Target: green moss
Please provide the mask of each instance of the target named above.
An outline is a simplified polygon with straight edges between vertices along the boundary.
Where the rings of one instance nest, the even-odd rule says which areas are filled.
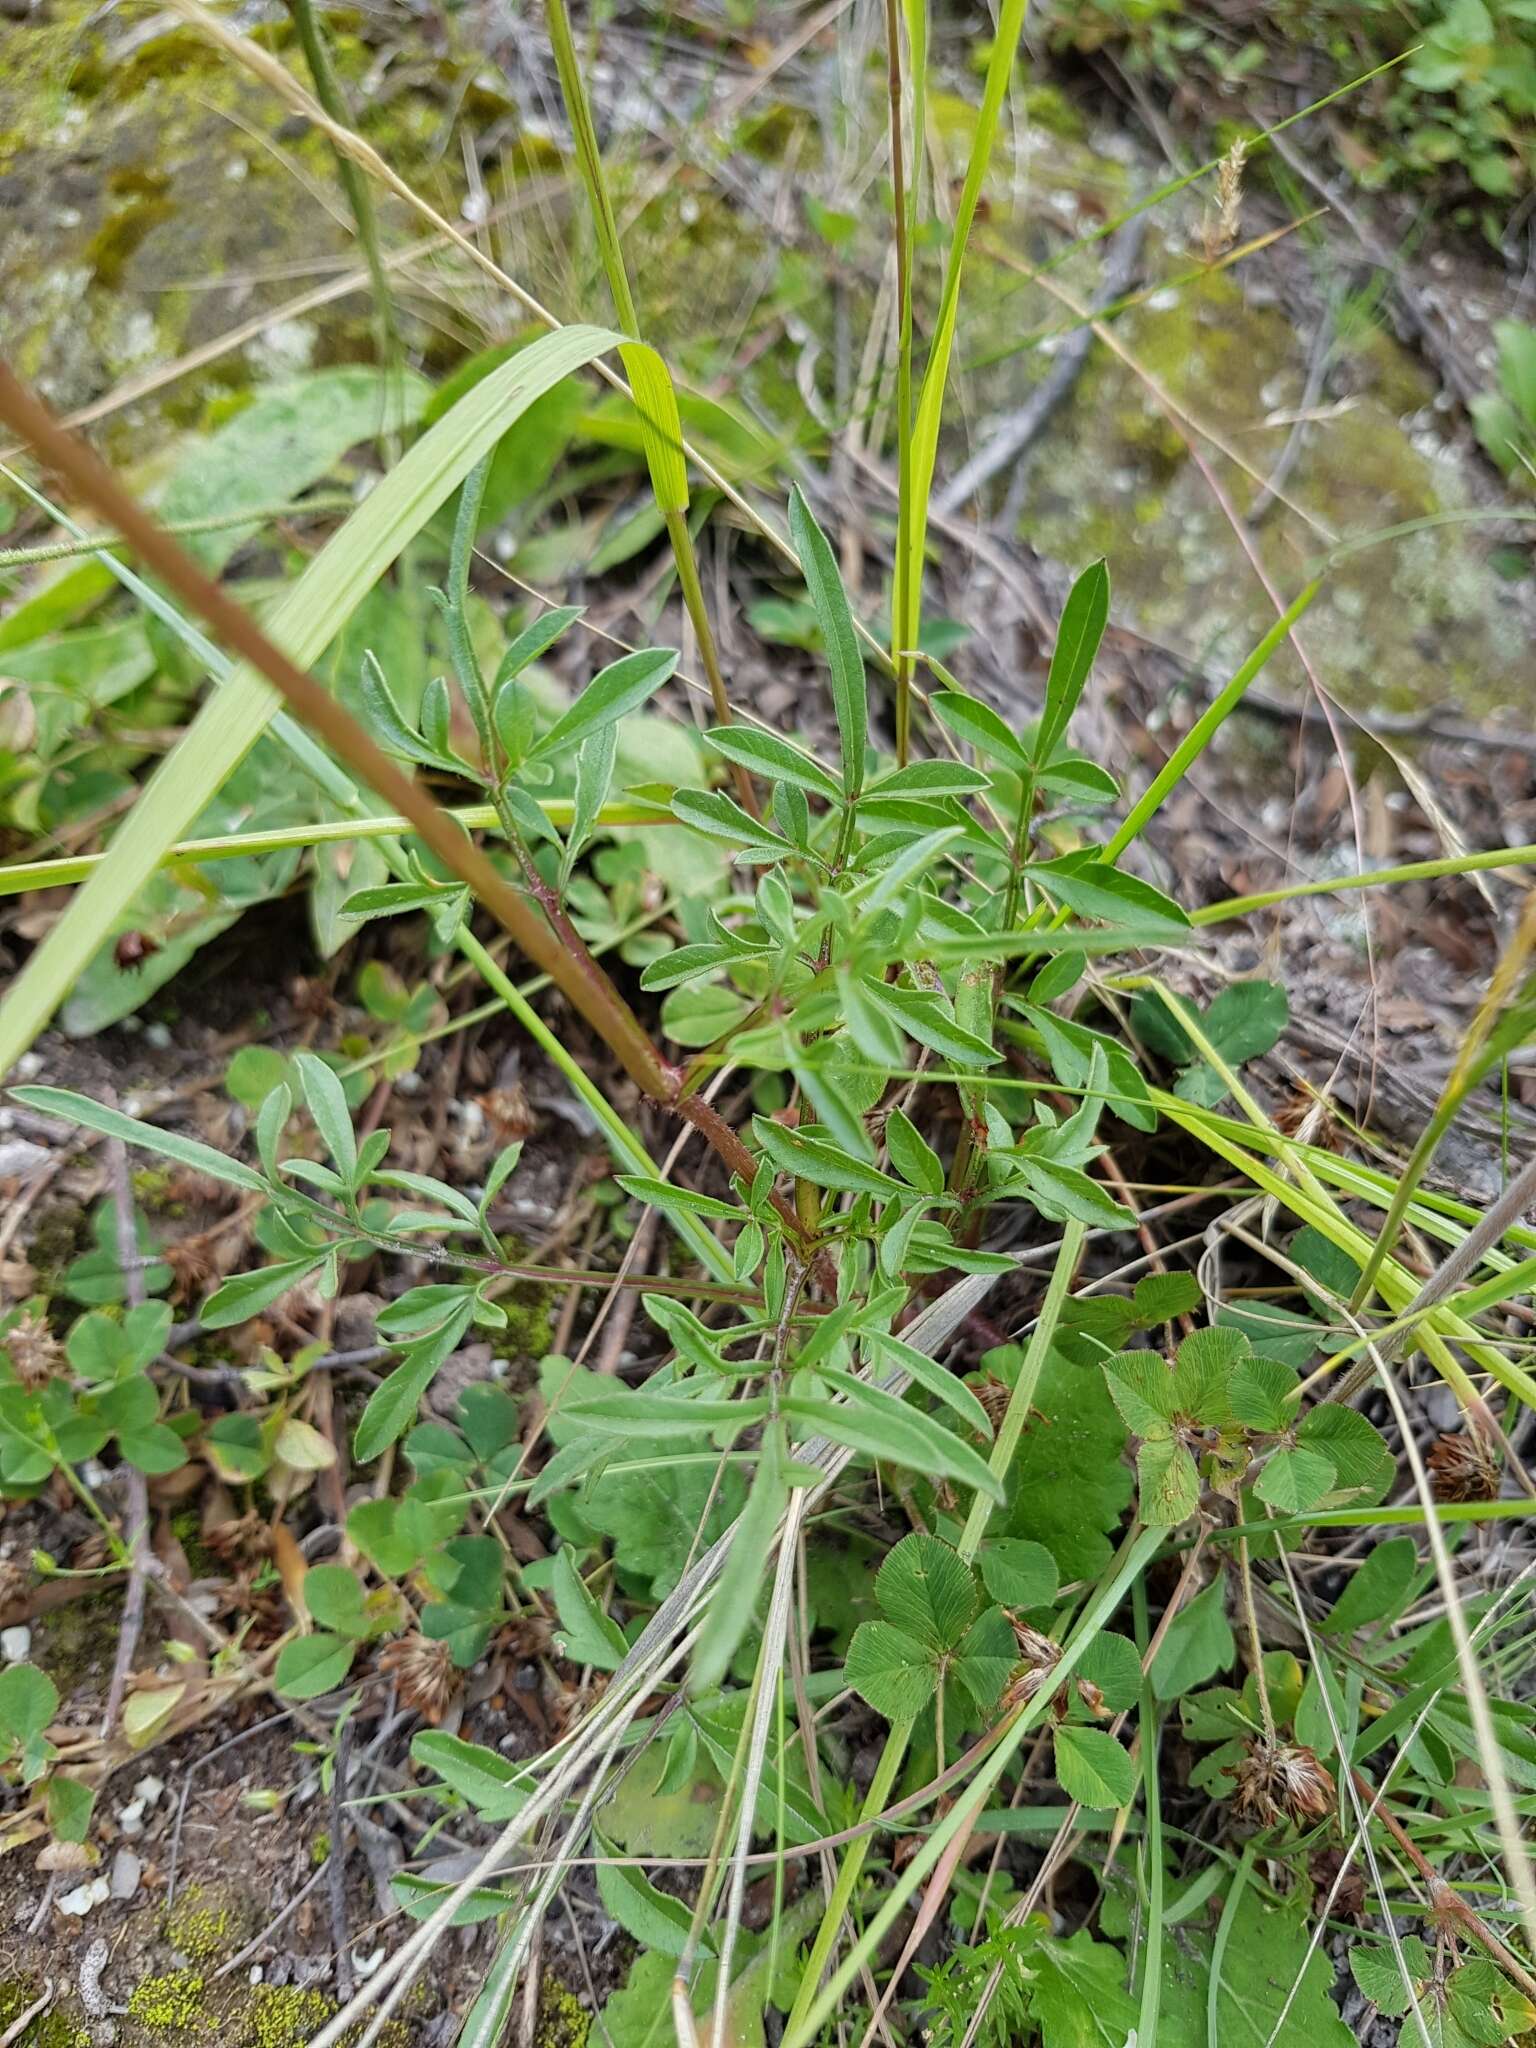
[[[1068,141],[1080,141],[1086,136],[1086,124],[1081,114],[1061,89],[1053,84],[1042,82],[1026,86],[1024,94],[1024,107],[1030,123],[1036,128]]]
[[[29,1261],[38,1277],[41,1292],[52,1293],[66,1266],[92,1243],[88,1213],[81,1204],[61,1202],[51,1205],[41,1213],[27,1250]]]
[[[551,1974],[546,1973],[541,1982],[534,2036],[535,2048],[585,2048],[591,2028],[591,2017],[576,1994]]]
[[[177,1178],[175,1169],[167,1167],[137,1169],[131,1176],[131,1187],[137,1205],[147,1212],[178,1219],[186,1214],[186,1204],[174,1195]]]
[[[254,1929],[255,1917],[251,1903],[235,1891],[196,1886],[187,1887],[165,1918],[164,1931],[167,1942],[194,1965],[211,1961],[238,1947]]]
[[[514,1362],[523,1358],[538,1360],[549,1350],[554,1328],[555,1309],[554,1290],[535,1280],[519,1280],[498,1301],[508,1318],[506,1330],[498,1335],[498,1344]],[[511,1233],[501,1239],[504,1256],[511,1262],[527,1260],[529,1248],[525,1240]]]
[[[309,1851],[311,1864],[317,1867],[328,1859],[331,1849],[331,1838],[328,1832],[320,1831],[312,1838]]]
[[[333,2017],[338,2008],[335,2000],[317,1989],[290,1986],[258,1985],[252,1990],[243,2013],[236,2015],[234,2028],[243,2048],[300,2048]],[[386,2022],[376,2037],[382,2048],[409,2048],[410,2028],[398,2018]],[[362,2024],[342,2037],[342,2048],[347,2048],[361,2036]]]
[[[296,2048],[324,2026],[337,2009],[334,2000],[317,1989],[260,1985],[252,1991],[249,2009],[249,2038],[256,2048]]]
[[[156,2033],[180,2033],[201,2030],[211,2024],[204,1998],[204,1978],[199,1972],[185,1971],[144,1979],[133,1989],[128,2001],[128,2016]]]
[[[217,1576],[221,1569],[221,1562],[203,1540],[201,1516],[197,1507],[188,1506],[177,1510],[170,1517],[170,1531],[181,1547],[194,1578]]]
[[[10,2048],[91,2048],[91,2032],[76,2020],[57,2002],[33,2018]],[[36,2002],[42,1986],[23,1977],[0,1980],[0,2037],[4,2037],[24,2012]]]
[[[64,1604],[39,1617],[34,1626],[34,1659],[50,1676],[66,1700],[76,1688],[109,1672],[120,1624],[123,1595],[120,1589],[107,1588]]]

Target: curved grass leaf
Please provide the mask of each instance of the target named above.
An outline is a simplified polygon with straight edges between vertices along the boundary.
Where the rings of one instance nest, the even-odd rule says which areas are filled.
[[[265,624],[270,637],[302,668],[312,665],[366,595],[478,460],[536,399],[565,377],[614,347],[621,338],[609,330],[580,325],[542,337],[485,377],[416,443],[331,539]],[[280,707],[280,695],[261,674],[243,663],[206,699],[184,737],[154,772],[112,843],[110,860],[96,870],[23,971],[0,1009],[0,1076],[25,1052],[172,844],[181,837],[250,749]]]

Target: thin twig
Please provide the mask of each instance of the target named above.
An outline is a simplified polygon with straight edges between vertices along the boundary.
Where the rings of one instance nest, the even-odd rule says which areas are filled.
[[[325,1866],[328,1885],[337,1993],[343,2003],[351,1999],[354,1987],[350,1957],[345,1898],[346,1773],[353,1723],[348,1715],[338,1730],[332,1769],[330,1797],[330,1844]]]
[[[128,1459],[121,1466],[126,1476],[126,1532],[129,1576],[101,1733],[104,1740],[110,1737],[117,1722],[142,1627],[147,1588],[149,1507],[146,1475]],[[122,1139],[108,1139],[106,1157],[114,1195],[117,1252],[129,1309],[139,1306],[145,1301],[143,1266],[139,1258],[132,1189],[127,1152]]]

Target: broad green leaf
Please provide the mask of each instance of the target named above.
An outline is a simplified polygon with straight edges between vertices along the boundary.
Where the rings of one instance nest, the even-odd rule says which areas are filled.
[[[1231,1065],[1239,1065],[1270,1050],[1279,1040],[1289,1021],[1290,1012],[1286,989],[1266,980],[1245,980],[1232,983],[1214,998],[1202,1019],[1203,1030],[1217,1052]]]
[[[1249,1884],[1238,1906],[1227,1939],[1215,2001],[1210,1998],[1212,1930],[1192,1919],[1167,1935],[1162,1944],[1163,1975],[1157,2048],[1313,2048],[1356,2048],[1360,2035],[1342,2021],[1331,1996],[1336,1965],[1323,1947],[1311,1943],[1312,1921],[1308,1898],[1298,1889],[1279,1908],[1269,1904],[1256,1884]],[[1206,2017],[1214,2004],[1214,2025]]]
[[[950,1675],[960,1684],[981,1716],[991,1717],[1017,1664],[1017,1645],[1010,1622],[998,1607],[989,1607],[972,1624],[949,1665]]]
[[[1230,1416],[1229,1386],[1235,1367],[1248,1353],[1247,1339],[1235,1329],[1217,1326],[1194,1331],[1178,1346],[1173,1377],[1175,1410],[1208,1425],[1222,1423]]]
[[[1230,1668],[1235,1655],[1235,1641],[1225,1613],[1225,1585],[1219,1576],[1174,1618],[1151,1666],[1151,1679],[1155,1696],[1162,1702],[1178,1698]]]
[[[423,1730],[411,1742],[411,1761],[432,1772],[488,1820],[508,1819],[517,1813],[528,1797],[530,1788],[525,1769],[509,1762],[496,1751],[438,1730]]]
[[[1335,1467],[1328,1457],[1314,1450],[1299,1446],[1293,1449],[1280,1449],[1268,1460],[1255,1483],[1255,1492],[1259,1498],[1282,1514],[1301,1513],[1318,1504],[1332,1488],[1336,1479]]]
[[[593,734],[640,708],[673,673],[679,656],[672,650],[648,650],[627,654],[603,670],[590,682],[552,728],[538,740],[532,757],[564,761]]]
[[[1304,1415],[1297,1431],[1298,1444],[1327,1458],[1336,1470],[1338,1487],[1352,1492],[1367,1505],[1383,1500],[1396,1478],[1396,1461],[1379,1431],[1356,1410],[1334,1403],[1321,1403]]]
[[[1016,1160],[1017,1169],[1040,1213],[1052,1221],[1074,1220],[1099,1229],[1125,1229],[1135,1224],[1135,1214],[1114,1200],[1101,1183],[1081,1169],[1050,1159],[1026,1156]]]
[[[1053,862],[1029,864],[1023,872],[1056,901],[1080,916],[1112,924],[1126,923],[1180,930],[1188,928],[1188,916],[1173,900],[1146,883],[1103,861],[1072,854]]]
[[[260,509],[296,497],[330,472],[349,449],[376,436],[385,427],[396,433],[419,419],[430,388],[419,375],[355,364],[324,369],[255,393],[252,402],[211,435],[193,440],[158,499],[156,511],[165,520],[188,523]],[[255,522],[186,537],[185,545],[207,571],[214,574],[260,527]]]
[[[1373,1623],[1397,1616],[1407,1598],[1418,1569],[1417,1546],[1411,1537],[1400,1537],[1375,1544],[1326,1617],[1314,1625],[1323,1633],[1345,1635]]]
[[[670,1957],[682,1957],[689,1943],[691,1911],[681,1900],[660,1891],[638,1870],[607,1861],[598,1861],[596,1873],[597,1888],[605,1910],[631,1936],[645,1948]],[[600,1851],[605,1848],[601,1834],[596,1837]]]
[[[483,454],[543,392],[608,350],[623,338],[605,329],[574,325],[539,339],[489,375],[422,437],[368,496],[316,558],[267,621],[268,633],[300,667],[312,665],[364,597]],[[257,672],[242,664],[205,701],[184,737],[159,766],[111,843],[111,858],[95,871],[9,990],[0,1020],[0,1077],[26,1050],[161,861],[232,773],[281,706],[279,693]]]
[[[1173,1372],[1159,1354],[1146,1351],[1127,1352],[1105,1363],[1103,1370],[1110,1394],[1130,1430],[1142,1437],[1165,1436],[1176,1410]]]
[[[921,1642],[934,1654],[955,1649],[976,1614],[977,1596],[972,1570],[949,1546],[930,1534],[914,1533],[903,1538],[890,1553],[876,1578],[875,1595],[888,1622]]]
[[[0,1671],[0,1731],[20,1745],[42,1734],[58,1712],[61,1699],[56,1686],[44,1672],[30,1664],[17,1662]]]
[[[351,1668],[356,1649],[354,1641],[324,1632],[295,1638],[284,1645],[278,1657],[273,1680],[276,1690],[289,1698],[312,1699],[333,1691],[342,1684]]]
[[[787,856],[793,851],[790,842],[767,825],[752,817],[738,802],[723,791],[704,791],[676,789],[671,800],[671,808],[678,820],[711,837],[775,858]]]
[[[1029,1415],[1007,1476],[1007,1516],[993,1520],[996,1532],[1036,1540],[1052,1552],[1064,1581],[1095,1577],[1108,1563],[1112,1554],[1107,1532],[1117,1529],[1133,1492],[1133,1480],[1123,1460],[1126,1427],[1114,1408],[1103,1375],[1086,1374],[1055,1348],[1047,1356],[1035,1389]],[[1018,1346],[1008,1346],[983,1355],[982,1366],[1013,1384],[1023,1352]]]
[[[1054,1741],[1054,1768],[1058,1780],[1068,1797],[1095,1811],[1127,1806],[1135,1797],[1137,1777],[1131,1758],[1120,1742],[1103,1730],[1064,1724],[1056,1730]]]
[[[1007,1607],[1025,1611],[1053,1604],[1060,1577],[1054,1556],[1041,1544],[1020,1539],[997,1536],[984,1543],[979,1560],[983,1584],[991,1597]]]
[[[988,758],[1002,762],[1021,773],[1028,773],[1032,764],[1031,754],[1012,727],[990,706],[975,697],[959,692],[942,691],[934,694],[930,701],[933,710],[944,725],[960,739]]]
[[[890,1159],[897,1172],[912,1186],[932,1195],[942,1194],[945,1184],[944,1168],[938,1156],[923,1138],[905,1112],[896,1107],[888,1114],[883,1131]]]
[[[936,990],[912,989],[867,976],[860,979],[860,987],[866,999],[888,1015],[902,1031],[961,1066],[982,1066],[995,1063],[1000,1056],[987,1042],[961,1027],[955,1020],[947,999]]]
[[[1402,1965],[1389,1945],[1356,1941],[1351,1944],[1348,1953],[1349,1967],[1362,1994],[1381,2012],[1393,2017],[1408,2013],[1411,2001],[1409,1985],[1404,1982],[1403,1969],[1405,1964],[1415,1990],[1422,1992],[1432,1974],[1431,1958],[1424,1942],[1415,1935],[1401,1939]]]
[[[851,612],[833,551],[797,486],[790,492],[789,528],[816,615],[828,661],[834,709],[841,743],[843,791],[851,796],[859,791],[864,779],[868,723],[867,686],[863,660]]]
[[[569,1546],[563,1546],[555,1554],[551,1584],[560,1625],[556,1640],[556,1651],[572,1662],[603,1671],[615,1671],[629,1648],[622,1631],[611,1617],[606,1614],[579,1575]]]
[[[215,1148],[139,1121],[72,1091],[43,1086],[10,1089],[10,1098],[48,1115],[60,1117],[142,1150],[148,1151],[247,1192],[267,1192],[267,1184],[260,1174]],[[14,985],[6,1001],[13,1001],[20,984]]]
[[[1064,606],[1047,680],[1044,709],[1037,742],[1037,759],[1043,768],[1065,735],[1088,678],[1108,621],[1110,584],[1107,566],[1102,560],[1090,565],[1075,581]]]
[[[1295,1402],[1289,1399],[1298,1384],[1294,1369],[1276,1360],[1251,1354],[1239,1361],[1233,1372],[1228,1391],[1232,1415],[1243,1427],[1275,1434],[1289,1427],[1295,1416]]]
[[[851,1639],[844,1666],[844,1680],[877,1712],[893,1723],[912,1719],[924,1709],[936,1690],[936,1670],[932,1655],[924,1644],[886,1621],[861,1623]]]
[[[1125,1965],[1118,1949],[1082,1930],[1065,1940],[1044,1934],[1028,1953],[1030,2013],[1040,2027],[1042,2048],[1120,2048],[1135,2035],[1137,2007],[1124,1988]],[[1165,2048],[1161,2033],[1156,2048]]]
[[[355,1573],[341,1565],[314,1566],[305,1574],[303,1598],[311,1618],[324,1629],[357,1640],[364,1640],[371,1632],[370,1620],[365,1610],[363,1588]]]
[[[1137,1453],[1137,1470],[1142,1518],[1151,1526],[1176,1526],[1194,1513],[1199,1501],[1199,1475],[1192,1455],[1182,1444],[1170,1438],[1143,1442]]]
[[[55,1771],[49,1776],[46,1797],[46,1810],[50,1829],[56,1839],[62,1842],[84,1843],[88,1836],[95,1794],[91,1786],[77,1779]]]

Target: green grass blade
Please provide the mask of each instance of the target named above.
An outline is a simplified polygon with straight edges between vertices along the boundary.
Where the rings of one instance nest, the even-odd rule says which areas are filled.
[[[535,400],[565,377],[614,347],[621,338],[609,330],[574,326],[538,340],[487,376],[425,434],[317,556],[270,621],[270,636],[303,668],[312,664],[374,584],[477,461]],[[269,724],[282,700],[265,678],[243,664],[206,701],[180,743],[153,774],[112,846],[110,859],[83,888],[0,1006],[0,1076],[29,1047],[143,884]]]
[[[958,322],[959,297],[966,250],[1014,64],[1026,11],[1026,0],[1003,0],[992,48],[970,158],[955,219],[934,335],[917,403],[911,446],[911,497],[903,581],[904,614],[897,622],[896,647],[907,651],[916,647],[920,620],[922,568],[926,542],[928,512],[948,370]]]

